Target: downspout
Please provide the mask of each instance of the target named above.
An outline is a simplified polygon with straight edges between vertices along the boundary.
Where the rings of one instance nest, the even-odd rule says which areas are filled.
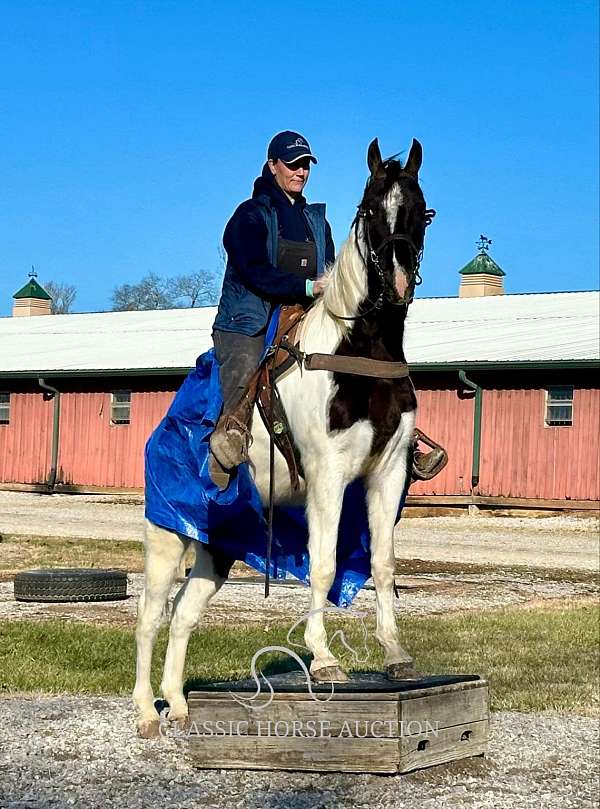
[[[53,493],[56,484],[58,465],[59,437],[60,427],[60,392],[55,388],[47,384],[43,378],[38,378],[38,383],[40,387],[52,394],[44,398],[54,398],[53,419],[52,444],[51,453],[51,467],[49,476],[47,483],[49,493]]]
[[[467,378],[465,371],[459,369],[459,379],[464,385],[475,392],[474,420],[473,427],[473,445],[472,468],[472,475],[471,480],[472,494],[479,484],[480,472],[481,438],[482,416],[482,388]]]

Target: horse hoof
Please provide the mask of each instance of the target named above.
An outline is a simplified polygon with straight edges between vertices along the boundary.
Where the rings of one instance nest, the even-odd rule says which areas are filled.
[[[401,662],[388,665],[385,670],[386,677],[392,681],[415,680],[421,679],[421,677],[414,667],[412,663],[408,662]]]
[[[332,665],[323,667],[311,672],[311,677],[315,683],[344,683],[348,682],[348,677],[341,667]]]
[[[145,739],[154,739],[159,737],[159,726],[160,724],[159,719],[153,719],[138,723],[137,728],[138,737]]]
[[[186,715],[187,716],[173,717],[168,716],[169,724],[175,736],[185,734],[190,730],[191,724],[190,718]]]

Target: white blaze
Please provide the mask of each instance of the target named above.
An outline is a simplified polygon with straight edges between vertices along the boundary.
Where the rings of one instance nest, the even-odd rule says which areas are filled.
[[[394,234],[399,209],[403,202],[403,195],[399,184],[397,182],[388,192],[384,200],[384,205],[387,220],[390,230],[390,234]],[[395,250],[392,248],[392,257],[394,269],[394,286],[399,297],[403,298],[406,293],[408,285],[408,278],[405,270],[396,259]]]

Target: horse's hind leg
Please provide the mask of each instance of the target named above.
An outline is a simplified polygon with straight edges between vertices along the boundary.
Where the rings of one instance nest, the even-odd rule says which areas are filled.
[[[186,653],[190,634],[197,626],[209,601],[218,591],[228,576],[233,560],[198,542],[195,545],[196,558],[193,568],[186,582],[177,595],[173,607],[168,645],[161,688],[161,692],[169,704],[169,720],[183,724],[187,721],[188,709],[183,692],[183,676]]]
[[[154,705],[154,697],[151,684],[151,662],[153,646],[170,590],[189,541],[184,539],[174,532],[161,528],[146,520],[145,541],[145,577],[144,588],[139,600],[136,636],[137,646],[136,681],[133,696],[138,711],[137,726],[139,735],[148,738],[158,735],[159,727],[159,717]]]
[[[386,672],[391,679],[403,679],[414,675],[411,656],[400,645],[394,610],[394,580],[395,560],[393,536],[399,502],[406,482],[408,454],[408,442],[412,437],[412,427],[409,423],[401,426],[401,433],[395,447],[389,448],[375,470],[370,475],[367,482],[367,496],[371,542],[371,567],[376,593],[377,615],[376,637],[384,649],[384,664]],[[412,414],[405,414],[402,419],[409,421]]]

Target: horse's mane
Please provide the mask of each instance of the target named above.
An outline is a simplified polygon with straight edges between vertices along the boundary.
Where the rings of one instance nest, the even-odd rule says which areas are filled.
[[[328,271],[328,283],[322,297],[322,304],[325,311],[334,321],[341,337],[345,336],[353,322],[339,318],[356,316],[360,303],[367,297],[367,276],[365,267],[356,243],[357,235],[354,227],[346,240],[342,245],[335,261]]]

